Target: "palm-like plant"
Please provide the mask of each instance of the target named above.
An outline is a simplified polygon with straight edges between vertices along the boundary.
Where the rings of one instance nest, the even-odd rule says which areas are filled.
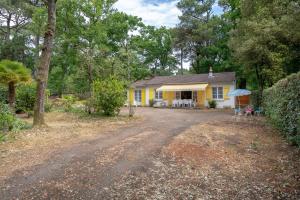
[[[16,96],[15,88],[17,83],[29,81],[31,78],[30,74],[30,70],[25,67],[22,63],[8,60],[2,60],[0,63],[0,83],[5,84],[8,86],[8,101],[11,108],[14,108],[15,102],[15,94]]]

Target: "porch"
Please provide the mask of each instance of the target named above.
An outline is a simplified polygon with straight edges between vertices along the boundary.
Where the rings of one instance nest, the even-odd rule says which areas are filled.
[[[194,84],[192,85],[164,85],[160,87],[155,90],[154,107],[164,107],[183,108],[187,108],[204,107],[205,105],[205,99],[206,95],[205,90],[207,86],[207,84]]]

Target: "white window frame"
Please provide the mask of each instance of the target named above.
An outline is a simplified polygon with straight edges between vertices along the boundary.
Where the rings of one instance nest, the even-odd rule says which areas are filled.
[[[155,99],[158,100],[162,100],[163,98],[163,93],[164,92],[155,90]]]
[[[142,91],[139,89],[138,89],[134,91],[134,99],[137,103],[141,103],[142,99]]]
[[[224,100],[224,90],[223,86],[213,86],[212,89],[212,98],[215,100]],[[214,96],[214,89],[216,89],[216,99]],[[222,93],[222,98],[220,98],[220,96]]]
[[[181,91],[175,91],[175,99],[177,100],[181,99]]]

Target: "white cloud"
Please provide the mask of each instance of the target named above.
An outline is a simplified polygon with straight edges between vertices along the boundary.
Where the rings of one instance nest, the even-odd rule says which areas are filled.
[[[164,2],[158,2],[154,4],[152,3],[148,3],[147,4],[145,0],[120,0],[113,6],[116,8],[120,11],[124,12],[131,15],[137,16],[141,18],[142,18],[143,22],[148,25],[152,25],[158,27],[160,26],[173,27],[179,22],[178,16],[182,14],[181,13],[180,11],[176,6],[176,5],[178,1]]]

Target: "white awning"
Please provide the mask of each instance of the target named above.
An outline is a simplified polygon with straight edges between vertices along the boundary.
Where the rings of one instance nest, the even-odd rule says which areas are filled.
[[[158,88],[157,87],[157,91],[192,91],[205,90],[205,88],[206,88],[208,84],[193,84],[189,85],[164,85]]]

